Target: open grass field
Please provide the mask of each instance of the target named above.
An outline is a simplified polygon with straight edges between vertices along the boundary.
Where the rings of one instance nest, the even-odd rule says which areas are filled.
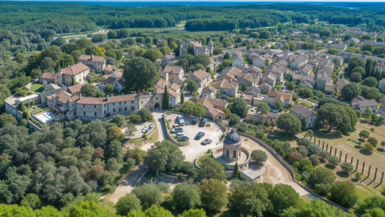
[[[44,89],[43,84],[39,83],[35,83],[31,86],[30,91],[41,93],[39,92],[43,92]]]
[[[363,149],[365,141],[361,140],[358,135],[361,130],[365,130],[369,131],[371,137],[375,137],[381,144],[381,141],[385,141],[385,126],[372,125],[368,122],[361,120],[356,125],[357,130],[349,135],[345,135],[335,132],[330,133],[315,131],[313,135],[317,138],[316,143],[317,145],[319,139],[321,140],[320,145],[322,147],[324,141],[326,150],[327,143],[329,146],[328,152],[331,146],[333,147],[332,152],[333,157],[335,153],[335,148],[337,148],[336,156],[340,157],[340,151],[342,151],[341,161],[344,162],[347,157],[347,162],[351,162],[351,158],[353,157],[353,165],[356,169],[358,158],[359,162],[357,169],[358,172],[363,172],[363,178],[360,182],[362,185],[370,187],[371,189],[376,188],[376,192],[381,188],[380,184],[382,173],[385,169],[385,153],[383,149],[377,145],[373,152],[369,152]],[[371,165],[371,171],[370,176],[368,176],[369,170],[369,165]],[[374,133],[370,131],[370,128],[374,128]],[[363,162],[365,162],[365,166],[363,171]],[[366,190],[362,187],[364,195]],[[375,178],[375,172],[377,169],[377,174]],[[305,135],[304,131],[301,135]]]

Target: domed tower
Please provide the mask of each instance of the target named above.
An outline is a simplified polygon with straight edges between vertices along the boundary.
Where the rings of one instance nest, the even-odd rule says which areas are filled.
[[[236,133],[234,129],[232,129],[230,133],[227,134],[224,140],[223,145],[223,155],[222,153],[223,158],[231,162],[236,161],[240,158],[241,154],[241,146],[242,142],[240,136]]]
[[[212,54],[213,52],[213,43],[211,39],[208,44],[209,53]]]

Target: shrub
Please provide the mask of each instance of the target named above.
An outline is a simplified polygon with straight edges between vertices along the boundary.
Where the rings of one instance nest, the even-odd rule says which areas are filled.
[[[303,157],[299,152],[292,152],[291,154],[290,152],[289,159],[288,157],[289,162],[293,163],[301,160]]]
[[[312,172],[313,168],[312,163],[309,159],[302,159],[299,161],[298,168],[301,172],[302,171]]]
[[[337,166],[339,164],[339,160],[338,157],[334,156],[333,156],[329,158],[328,161],[328,162],[334,166]]]
[[[364,149],[368,151],[372,152],[374,148],[372,144],[368,143],[367,142],[364,146]]]
[[[347,173],[353,172],[354,168],[354,167],[351,163],[347,162],[345,162],[341,164],[341,169],[343,170]]]
[[[252,150],[251,156],[251,160],[255,162],[256,164],[260,164],[266,161],[267,159],[267,155],[265,151],[261,150],[254,150],[253,152]]]
[[[309,158],[309,159],[312,163],[313,165],[318,166],[320,163],[319,157],[316,155],[311,155]]]
[[[304,157],[308,156],[308,152],[306,148],[302,146],[298,148],[297,151]]]
[[[313,143],[308,139],[306,138],[302,138],[298,140],[297,143],[299,146],[303,146],[307,147],[309,145]]]
[[[358,171],[355,175],[355,177],[357,180],[361,180],[362,176],[363,175],[359,172]]]
[[[378,143],[378,141],[375,137],[371,137],[366,141],[369,143],[374,147],[376,147]]]

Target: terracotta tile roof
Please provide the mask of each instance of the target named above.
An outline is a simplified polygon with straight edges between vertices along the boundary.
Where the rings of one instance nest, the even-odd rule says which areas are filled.
[[[211,98],[207,99],[211,102],[210,103],[217,107],[220,107],[225,108],[227,104],[227,101],[225,100],[213,98]]]
[[[253,97],[253,95],[245,94],[243,94],[242,97],[243,99],[251,101]]]
[[[74,94],[75,93],[77,93],[81,91],[82,86],[83,86],[88,83],[81,83],[83,84],[78,84],[74,86],[69,87],[67,88],[71,91],[70,92]]]
[[[167,65],[163,71],[166,72],[175,74],[179,74],[181,72],[182,68],[183,67],[177,66],[173,66]]]
[[[112,84],[118,79],[116,78],[115,78],[111,76],[109,77],[103,81],[104,83],[108,84]]]
[[[103,101],[106,98],[102,98],[88,97],[83,97],[76,102],[78,104],[84,104],[99,105],[104,104]]]
[[[224,112],[220,110],[215,108],[211,108],[210,110],[209,108],[209,113],[213,115],[212,116],[216,117],[216,116],[220,114],[224,114]]]
[[[196,47],[202,47],[202,45],[198,42],[191,42],[192,45]]]
[[[220,80],[216,82],[215,81],[214,85],[218,90],[218,88],[231,89],[236,89],[238,87],[238,83],[236,82],[230,82],[226,80]]]
[[[109,97],[108,103],[109,101],[109,103],[112,102],[116,102],[129,101],[136,100],[137,97],[136,96],[138,95],[134,94],[130,94],[126,95],[114,96]]]
[[[79,57],[79,61],[88,61],[97,62],[101,62],[105,61],[105,58],[102,56],[93,56],[93,59],[91,59],[91,55],[82,55]]]
[[[164,58],[169,59],[174,59],[175,57],[175,53],[168,53],[170,54],[166,54],[164,57]]]
[[[42,74],[41,79],[46,79],[50,80],[54,79],[54,74],[52,73],[46,72]]]
[[[198,103],[199,103],[203,105],[206,109],[211,110],[209,109],[214,108],[214,105],[209,101],[207,97],[203,97],[199,99],[195,102]]]
[[[170,90],[169,88],[168,93],[176,98],[179,96],[179,93],[176,92],[171,89]]]
[[[292,95],[287,93],[282,92],[274,90],[269,90],[268,92],[268,96],[271,97],[276,97],[274,98],[278,99],[282,97],[286,100],[290,100],[292,97]]]
[[[111,72],[109,73],[115,74],[116,77],[119,78],[123,76],[123,73],[124,69],[116,68],[116,67],[112,65],[108,65],[103,69],[107,72]]]
[[[78,64],[71,66],[68,67],[61,70],[59,71],[63,74],[68,75],[76,75],[80,73],[89,69],[89,67],[81,63],[78,63]]]
[[[209,92],[207,91],[215,92],[216,88],[215,90],[215,87],[214,87],[210,85],[210,86],[205,87],[202,91],[203,92]]]
[[[156,84],[157,87],[163,88],[166,83],[166,80],[162,79],[160,79]]]
[[[170,88],[170,89],[175,91],[179,90],[181,86],[175,83],[173,83]]]
[[[224,75],[225,74],[229,76],[228,74],[231,74],[235,76],[236,77],[237,77],[242,74],[242,70],[238,69],[240,68],[234,67],[227,67],[229,68],[224,68],[226,69],[222,70],[222,73],[220,73]]]
[[[210,74],[200,69],[200,70],[194,72],[194,76],[201,80],[202,80],[212,75],[210,75]]]
[[[60,92],[57,96],[58,98],[58,102],[59,101],[63,103],[67,103],[68,101],[72,102],[77,100],[78,98],[79,100],[79,96],[75,95],[72,96],[70,93],[64,91]]]

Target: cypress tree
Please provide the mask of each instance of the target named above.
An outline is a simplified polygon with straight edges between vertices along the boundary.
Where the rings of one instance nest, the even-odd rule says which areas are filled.
[[[234,170],[234,178],[237,179],[239,178],[239,172],[240,174],[238,163],[236,162]]]
[[[242,92],[245,92],[247,89],[247,87],[245,83],[243,83],[242,88]]]
[[[72,84],[73,86],[76,85],[75,77],[72,77]]]
[[[25,111],[24,110],[22,118],[28,120],[29,120],[29,113]]]
[[[184,92],[182,90],[181,97],[181,104],[185,103],[184,102]]]
[[[18,110],[22,112],[26,111],[25,110],[25,106],[23,102],[20,102],[19,106],[18,104]]]
[[[168,109],[168,106],[169,98],[167,86],[166,85],[165,89],[163,101],[163,109]]]

